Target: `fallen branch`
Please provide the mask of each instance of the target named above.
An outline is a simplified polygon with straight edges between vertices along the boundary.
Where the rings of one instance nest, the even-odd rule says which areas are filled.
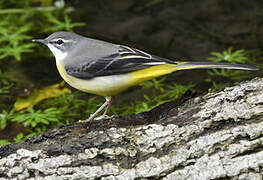
[[[32,137],[23,142],[6,146],[0,148],[0,178],[5,179],[15,178],[22,179],[30,178],[71,179],[92,179],[96,178],[111,179],[159,178],[170,179],[208,179],[233,177],[243,179],[258,179],[262,178],[263,156],[263,79],[254,79],[232,87],[226,88],[220,92],[208,94],[188,100],[182,103],[176,102],[167,103],[147,113],[127,116],[109,121],[103,120],[89,124],[87,129],[78,123],[49,130],[45,133]]]

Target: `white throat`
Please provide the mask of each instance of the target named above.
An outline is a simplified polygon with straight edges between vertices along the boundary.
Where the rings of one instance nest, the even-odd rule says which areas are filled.
[[[47,45],[55,57],[57,61],[59,60],[60,61],[64,59],[67,55],[67,52],[63,52],[52,45],[51,44],[47,44]]]

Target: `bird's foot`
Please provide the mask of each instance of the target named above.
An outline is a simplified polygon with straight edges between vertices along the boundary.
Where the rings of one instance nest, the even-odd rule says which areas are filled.
[[[96,120],[97,121],[105,119],[105,120],[115,118],[113,117],[118,117],[115,115],[110,116],[106,115],[101,115],[101,116],[94,118],[90,119],[92,118],[89,118],[85,120],[80,121],[80,122],[85,123],[89,122],[93,120]]]
[[[117,116],[114,115],[110,116],[106,115],[101,115],[103,116],[100,116],[93,119],[97,121],[105,119],[106,120],[111,119]]]

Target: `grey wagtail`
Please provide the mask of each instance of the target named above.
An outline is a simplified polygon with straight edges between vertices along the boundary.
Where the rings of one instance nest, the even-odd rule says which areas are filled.
[[[55,32],[46,38],[33,40],[33,41],[45,44],[51,50],[55,57],[58,70],[64,80],[73,87],[81,91],[102,96],[104,96],[106,100],[104,104],[92,115],[86,120],[83,122],[87,122],[95,118],[98,113],[106,107],[105,111],[100,118],[105,117],[115,95],[131,87],[151,79],[180,70],[193,69],[201,69],[222,68],[231,69],[254,70],[258,68],[247,65],[223,63],[207,62],[182,62],[174,61],[146,53],[146,52],[126,46],[102,41],[89,38],[70,32]]]

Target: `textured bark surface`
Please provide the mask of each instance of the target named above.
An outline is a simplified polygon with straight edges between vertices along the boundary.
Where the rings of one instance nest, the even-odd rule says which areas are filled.
[[[25,179],[33,178],[44,179],[93,179],[97,178],[108,179],[160,178],[167,179],[211,179],[220,178],[247,179],[262,179],[263,170],[263,79],[255,79],[232,87],[226,88],[222,91],[186,100],[180,106],[178,102],[168,103],[150,112],[137,115],[133,115],[107,121],[94,122],[85,129],[82,124],[75,124],[52,129],[45,133],[28,139],[24,142],[10,145],[0,148],[0,179],[8,179],[12,178]]]

